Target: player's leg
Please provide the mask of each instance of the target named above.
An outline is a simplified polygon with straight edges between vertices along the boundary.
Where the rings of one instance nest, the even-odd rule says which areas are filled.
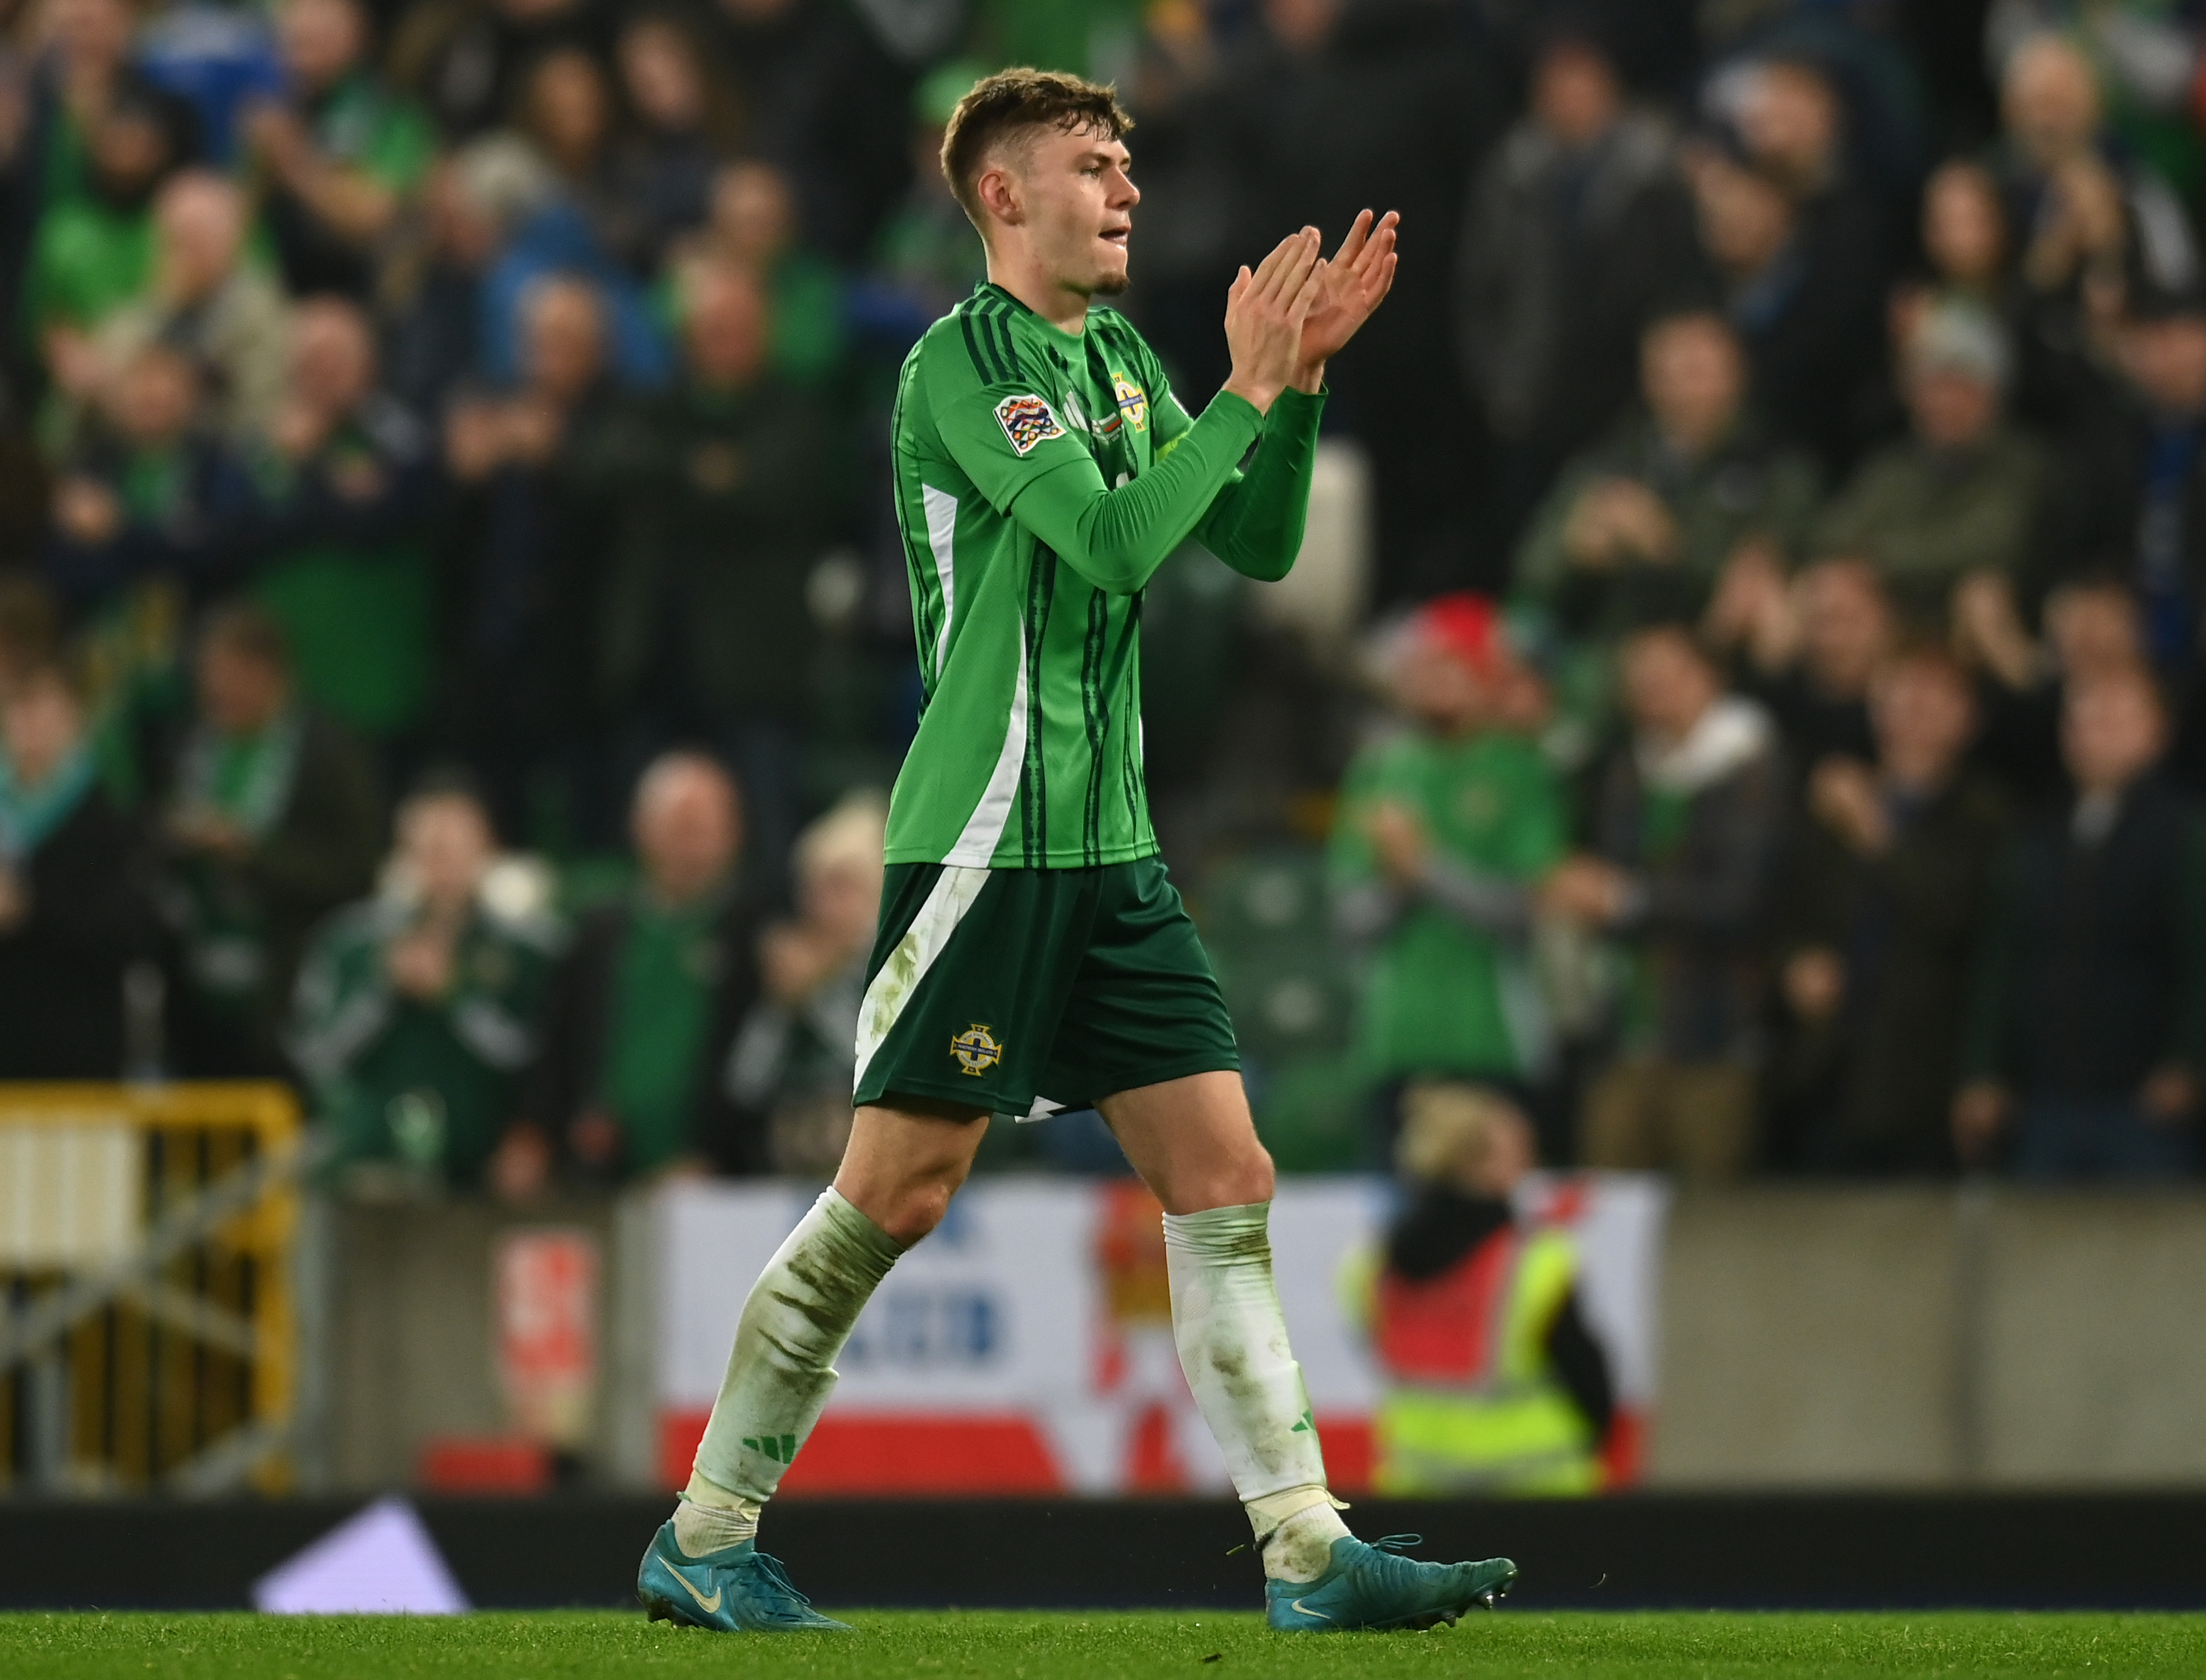
[[[781,1605],[746,1620],[705,1601],[723,1595],[719,1558],[752,1573],[759,1516],[824,1410],[836,1379],[832,1366],[870,1296],[903,1251],[934,1228],[969,1169],[991,1112],[1025,1112],[1034,1100],[1034,1068],[1051,1039],[1070,979],[1058,952],[1081,949],[1084,903],[1049,873],[904,865],[891,868],[862,1018],[853,1133],[836,1180],[783,1244],[748,1296],[726,1373],[681,1504],[646,1558],[638,1593],[655,1611],[714,1627],[817,1625],[777,1565],[756,1585],[758,1598]]]
[[[1224,1455],[1261,1545],[1273,1626],[1308,1629],[1416,1625],[1452,1616],[1505,1587],[1516,1571],[1505,1560],[1452,1565],[1415,1563],[1356,1541],[1342,1522],[1326,1486],[1321,1450],[1273,1281],[1268,1224],[1273,1170],[1253,1126],[1224,999],[1195,929],[1160,860],[1150,858],[1105,870],[1084,952],[1043,1076],[1044,1089],[1065,1095],[1105,1093],[1097,1103],[1133,1164],[1163,1203],[1176,1344],[1192,1392]]]
[[[1348,1534],[1326,1486],[1321,1454],[1273,1281],[1267,1224],[1273,1181],[1272,1161],[1257,1138],[1242,1085],[1237,1047],[1220,991],[1193,926],[1160,861],[1152,858],[1111,869],[1046,1075],[1070,1090],[1110,1093],[1096,1103],[1132,1164],[1163,1204],[1175,1337],[1186,1379],[1249,1515],[1268,1576],[1312,1581],[1327,1569],[1333,1542]]]
[[[856,1110],[850,1141],[836,1179],[784,1242],[753,1285],[741,1317],[725,1374],[677,1512],[646,1559],[639,1588],[654,1615],[737,1628],[814,1627],[823,1623],[754,1545],[762,1510],[821,1416],[837,1379],[832,1366],[868,1299],[902,1253],[935,1228],[967,1174],[987,1123],[986,1114],[944,1102],[904,1098],[896,1106],[870,1105]]]
[[[1256,1534],[1267,1579],[1267,1617],[1274,1629],[1307,1631],[1419,1627],[1454,1617],[1505,1591],[1517,1573],[1508,1559],[1448,1564],[1413,1560],[1354,1539],[1339,1516],[1327,1485],[1318,1436],[1274,1284],[1268,1228],[1273,1166],[1255,1133],[1238,1074],[1219,1069],[1124,1091],[1100,1104],[1131,1162],[1162,1201],[1175,1335],[1187,1381],[1225,1457]]]
[[[986,1132],[989,1116],[985,1109],[936,1099],[897,1096],[891,1103],[857,1109],[852,1133],[834,1181],[834,1189],[903,1249],[912,1246],[939,1225],[952,1196],[965,1181]]]
[[[701,1505],[755,1507],[768,1499],[826,1403],[836,1379],[832,1366],[869,1297],[898,1256],[935,1228],[967,1174],[987,1123],[986,1114],[924,1099],[902,1099],[897,1106],[871,1105],[857,1110],[845,1156],[834,1181],[764,1269],[746,1302],[722,1389],[701,1444],[689,1498]]]
[[[869,1105],[856,1111],[850,1139],[835,1181],[776,1253],[752,1288],[739,1323],[725,1378],[702,1438],[677,1535],[721,1546],[745,1539],[826,1404],[837,1378],[832,1367],[869,1297],[899,1255],[935,1228],[967,1174],[987,1123],[987,1114],[937,1101],[900,1098],[897,1106]]]
[[[1249,1514],[1268,1576],[1308,1582],[1324,1573],[1333,1540],[1348,1534],[1327,1490],[1321,1452],[1273,1284],[1267,1229],[1274,1175],[1270,1159],[1256,1136],[1238,1074],[1219,1069],[1122,1092],[1098,1104],[1132,1165],[1162,1203],[1176,1342],[1190,1390],[1225,1454],[1231,1479]]]

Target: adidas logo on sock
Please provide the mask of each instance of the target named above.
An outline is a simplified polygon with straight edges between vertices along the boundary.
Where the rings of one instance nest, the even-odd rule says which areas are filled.
[[[784,1465],[792,1462],[796,1447],[796,1439],[793,1434],[786,1433],[776,1437],[742,1438],[742,1445]]]

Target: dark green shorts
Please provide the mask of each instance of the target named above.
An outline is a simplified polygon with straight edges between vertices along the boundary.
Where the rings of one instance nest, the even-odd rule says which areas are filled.
[[[1221,992],[1193,925],[1159,857],[1095,867],[987,869],[942,865],[897,865],[889,867],[858,1034],[856,1101],[862,1105],[900,1094],[965,1103],[1023,1118],[1086,1105],[1116,1093],[1201,1072],[1238,1069],[1237,1049]]]

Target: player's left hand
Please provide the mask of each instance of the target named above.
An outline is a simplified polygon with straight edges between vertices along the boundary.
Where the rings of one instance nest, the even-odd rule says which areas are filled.
[[[1342,349],[1383,301],[1392,283],[1398,260],[1395,247],[1399,216],[1392,210],[1375,220],[1371,210],[1361,211],[1340,247],[1321,270],[1322,292],[1305,323],[1300,350],[1303,368],[1313,382],[1302,387],[1310,390],[1322,376],[1324,364]]]

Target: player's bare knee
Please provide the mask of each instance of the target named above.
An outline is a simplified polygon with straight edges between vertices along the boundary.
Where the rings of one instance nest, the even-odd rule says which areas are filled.
[[[1276,1187],[1273,1166],[1268,1153],[1252,1139],[1247,1148],[1170,1173],[1163,1182],[1152,1184],[1168,1212],[1183,1214],[1269,1201]]]
[[[909,1248],[937,1229],[945,1216],[957,1185],[939,1180],[915,1182],[902,1188],[892,1201],[881,1227],[892,1240]]]
[[[1270,1201],[1275,1191],[1276,1177],[1273,1159],[1261,1144],[1253,1141],[1233,1164],[1229,1175],[1232,1182],[1233,1194],[1231,1200],[1220,1202],[1220,1206],[1237,1206]]]

